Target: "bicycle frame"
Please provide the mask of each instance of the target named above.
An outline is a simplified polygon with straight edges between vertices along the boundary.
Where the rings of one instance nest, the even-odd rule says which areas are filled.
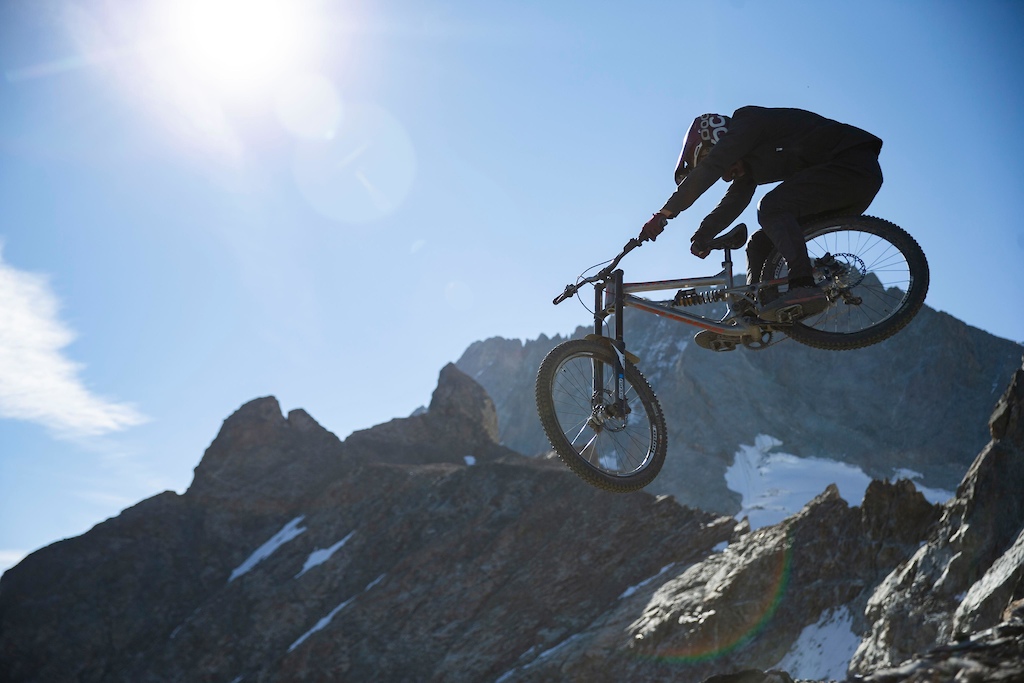
[[[551,301],[556,305],[581,294],[585,286],[594,287],[593,308],[584,300],[595,325],[583,339],[571,338],[552,347],[536,371],[535,395],[541,426],[561,460],[585,482],[602,489],[624,493],[638,490],[651,483],[662,469],[667,453],[668,426],[656,393],[640,368],[641,360],[627,350],[624,335],[626,307],[699,328],[693,345],[711,352],[767,349],[787,339],[814,348],[831,351],[859,349],[884,341],[905,328],[924,305],[929,276],[927,259],[915,239],[897,225],[868,215],[821,217],[804,225],[804,241],[815,289],[790,288],[788,258],[772,247],[759,269],[766,281],[746,283],[745,271],[734,278],[732,252],[747,244],[747,227],[742,223],[691,250],[701,256],[724,251],[723,269],[716,275],[628,283],[619,265],[625,255],[646,242],[644,233],[628,242],[613,259],[588,268]],[[644,333],[660,349],[666,340],[664,326],[655,326]],[[629,312],[631,328],[642,317]]]
[[[624,307],[632,307],[679,322],[731,336],[759,336],[761,328],[758,324],[736,319],[717,321],[675,307],[652,301],[634,294],[642,292],[691,289],[699,287],[710,287],[718,289],[713,301],[731,302],[752,296],[762,287],[786,284],[785,279],[748,285],[744,283],[738,287],[735,283],[730,249],[725,249],[722,272],[712,276],[629,283],[623,282],[624,272],[620,269],[610,273],[610,283],[595,283],[595,333],[603,337],[603,320],[613,314],[616,318],[615,341],[623,341],[623,335],[620,323]]]
[[[714,321],[699,315],[637,296],[636,293],[702,287],[716,288],[715,301],[731,302],[755,294],[760,287],[784,284],[786,279],[750,285],[735,286],[731,248],[724,250],[723,270],[714,276],[631,283],[624,283],[624,271],[618,268],[610,273],[604,273],[590,280],[595,286],[594,330],[595,336],[609,341],[616,357],[614,397],[614,405],[621,416],[629,413],[624,396],[624,372],[626,348],[624,338],[623,310],[627,307],[633,307],[646,312],[728,336],[761,339],[762,328],[759,324],[737,317],[728,317],[721,321]],[[605,392],[602,363],[595,361],[593,400],[596,406],[602,403],[601,398]],[[615,316],[614,337],[608,337],[603,333],[607,316]],[[640,244],[631,242],[613,262],[611,267],[616,266],[621,257]]]

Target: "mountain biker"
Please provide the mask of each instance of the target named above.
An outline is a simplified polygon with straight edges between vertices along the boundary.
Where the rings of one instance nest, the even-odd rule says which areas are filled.
[[[829,305],[825,294],[815,285],[800,223],[826,213],[861,214],[866,210],[884,182],[878,160],[883,140],[865,131],[800,109],[747,106],[736,110],[731,117],[710,113],[695,118],[685,138],[675,172],[677,188],[665,204],[642,228],[640,240],[654,240],[664,229],[668,221],[689,207],[720,178],[731,183],[723,199],[701,224],[691,239],[691,253],[703,259],[711,252],[708,243],[735,220],[749,204],[758,185],[783,181],[761,199],[756,213],[761,229],[753,234],[747,246],[748,285],[760,281],[761,270],[774,244],[789,266],[788,290],[757,312],[762,319],[775,321],[780,310],[799,303],[804,317],[823,311]]]

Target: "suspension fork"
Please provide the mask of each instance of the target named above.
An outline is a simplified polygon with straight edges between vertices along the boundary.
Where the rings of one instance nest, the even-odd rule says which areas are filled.
[[[614,353],[614,366],[613,413],[624,418],[627,413],[624,373],[625,369],[625,350],[623,312],[624,308],[623,270],[613,271],[610,295],[613,303],[613,313],[615,325],[615,336],[610,342]],[[595,286],[595,334],[599,337],[603,337],[604,319],[606,317],[605,284]],[[593,363],[593,408],[603,404],[604,391],[603,362],[596,360]]]

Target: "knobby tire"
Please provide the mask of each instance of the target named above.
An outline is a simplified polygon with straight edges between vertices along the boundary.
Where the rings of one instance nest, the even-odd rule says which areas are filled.
[[[659,403],[648,382],[627,359],[624,371],[629,416],[624,420],[617,418],[602,419],[604,408],[612,404],[611,390],[614,386],[615,355],[609,344],[593,340],[571,340],[561,344],[548,353],[538,371],[535,391],[539,417],[554,450],[572,471],[589,484],[613,492],[629,492],[638,490],[649,484],[659,473],[664,463],[667,445],[665,420]],[[595,364],[603,369],[605,391],[598,409],[594,407],[593,375]]]
[[[915,240],[901,228],[883,219],[867,216],[847,216],[824,219],[805,226],[804,233],[812,265],[827,254],[839,255],[839,260],[860,270],[860,282],[855,286],[845,288],[844,277],[820,280],[818,284],[836,297],[829,309],[785,328],[786,334],[798,342],[816,348],[830,350],[852,350],[876,344],[894,335],[911,322],[923,305],[929,284],[929,269],[925,255]],[[788,273],[788,264],[774,249],[766,261],[762,273],[762,281],[784,278]],[[844,294],[861,303],[847,303]],[[820,275],[820,269],[816,268],[816,280]]]

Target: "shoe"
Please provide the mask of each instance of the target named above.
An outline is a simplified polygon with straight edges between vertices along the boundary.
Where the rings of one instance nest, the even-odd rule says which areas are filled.
[[[789,323],[815,315],[824,311],[829,307],[829,301],[824,292],[815,286],[804,286],[791,289],[766,305],[760,312],[760,318],[768,321]]]

